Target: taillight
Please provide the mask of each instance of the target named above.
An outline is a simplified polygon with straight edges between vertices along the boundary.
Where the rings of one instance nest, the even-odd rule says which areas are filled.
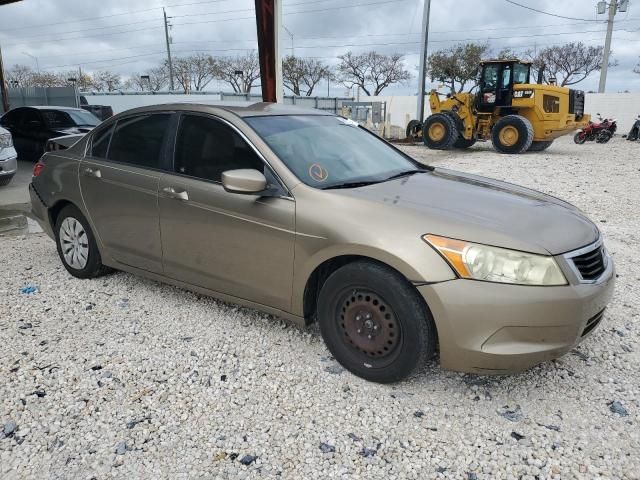
[[[33,177],[37,177],[41,173],[45,166],[45,164],[39,161],[35,164],[33,171]]]

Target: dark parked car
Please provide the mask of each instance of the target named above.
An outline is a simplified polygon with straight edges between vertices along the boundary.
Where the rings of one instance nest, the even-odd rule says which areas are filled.
[[[35,106],[33,107],[19,107],[9,111],[0,118],[0,125],[12,133],[14,146],[20,159],[27,160],[37,160],[45,151],[46,144],[49,139],[66,135],[81,134],[87,133],[100,123],[100,119],[91,113],[81,109],[66,107]]]

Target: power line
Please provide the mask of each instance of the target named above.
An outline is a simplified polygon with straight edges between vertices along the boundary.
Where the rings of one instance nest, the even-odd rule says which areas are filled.
[[[585,22],[600,22],[595,19],[587,19],[572,17],[564,16],[548,12],[531,7],[518,3],[512,0],[504,0],[508,3],[539,13],[554,17],[573,20],[577,20]]]

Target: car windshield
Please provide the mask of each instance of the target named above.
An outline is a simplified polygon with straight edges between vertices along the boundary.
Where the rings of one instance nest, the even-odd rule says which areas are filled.
[[[245,120],[264,140],[293,173],[304,183],[317,188],[354,187],[367,184],[381,182],[400,175],[421,171],[421,167],[409,158],[370,133],[361,128],[353,121],[333,116],[307,115],[250,117]]]
[[[98,125],[100,121],[96,116],[89,112],[77,110],[42,110],[41,112],[47,124],[51,128],[67,128],[79,126],[89,126],[93,127]]]

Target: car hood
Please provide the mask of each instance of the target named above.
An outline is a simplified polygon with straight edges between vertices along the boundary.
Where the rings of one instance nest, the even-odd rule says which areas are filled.
[[[597,240],[599,233],[597,227],[574,206],[557,198],[523,187],[483,177],[437,168],[430,172],[417,174],[390,181],[354,189],[335,190],[341,194],[402,209],[420,217],[414,220],[424,225],[424,232],[480,243],[538,253],[561,254],[589,244]]]

